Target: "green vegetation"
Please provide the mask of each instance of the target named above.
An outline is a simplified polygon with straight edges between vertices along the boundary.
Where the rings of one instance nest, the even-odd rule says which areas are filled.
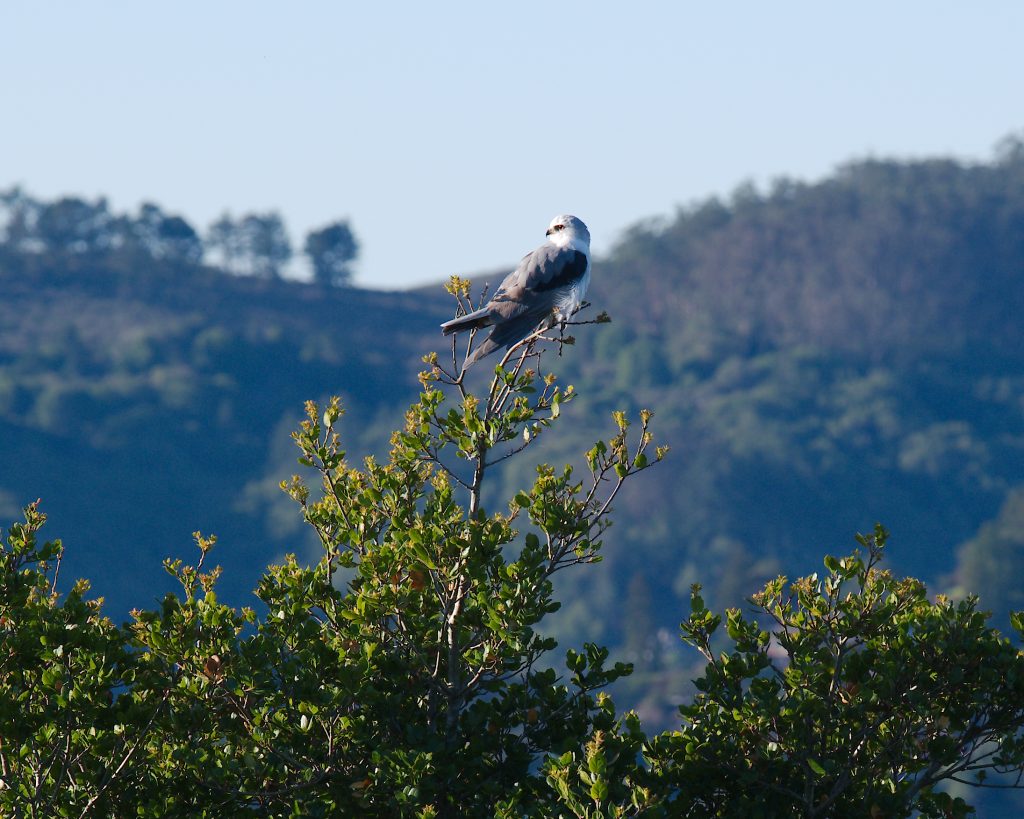
[[[566,350],[556,367],[578,389],[573,424],[535,446],[538,459],[584,468],[590,434],[612,410],[657,407],[660,438],[676,452],[651,479],[625,488],[616,501],[616,526],[605,535],[606,570],[559,573],[554,590],[565,606],[541,628],[562,641],[598,641],[637,670],[614,685],[615,699],[636,706],[647,726],[670,726],[699,669],[674,637],[692,582],[702,582],[709,607],[724,610],[779,573],[806,575],[838,533],[858,531],[884,519],[899,546],[887,555],[888,567],[960,596],[975,591],[1003,629],[1016,602],[1024,533],[1014,505],[1024,484],[1024,343],[1019,317],[1024,306],[1024,147],[1009,139],[989,163],[860,161],[815,184],[786,181],[682,208],[671,220],[637,226],[596,266],[591,300],[614,321]],[[159,555],[174,554],[195,527],[219,533],[220,600],[242,606],[265,566],[288,548],[315,562],[320,540],[297,520],[277,483],[295,467],[286,432],[298,422],[303,399],[343,396],[350,452],[387,456],[389,435],[415,394],[419,352],[438,345],[437,325],[451,314],[438,288],[411,293],[381,293],[280,280],[255,269],[246,249],[229,262],[212,238],[152,205],[130,215],[112,214],[104,203],[43,202],[9,191],[0,209],[0,514],[12,520],[24,500],[38,497],[71,536],[61,575],[64,590],[76,576],[89,576],[115,620],[158,602],[174,581],[159,570]],[[512,459],[493,472],[491,506],[534,480],[531,465]],[[323,274],[345,282],[347,247],[338,233],[337,255],[323,259]]]
[[[600,562],[613,504],[628,481],[663,460],[668,448],[655,446],[647,409],[633,425],[623,412],[613,412],[614,436],[587,449],[582,470],[538,464],[531,482],[495,504],[486,488],[498,465],[534,450],[578,403],[576,390],[540,373],[544,354],[532,341],[506,355],[481,396],[467,389],[454,343],[451,364],[429,354],[418,401],[410,408],[385,460],[352,465],[340,443],[341,401],[309,402],[294,440],[317,485],[296,476],[281,484],[322,546],[318,562],[305,566],[292,555],[267,569],[256,589],[260,610],[227,605],[216,593],[223,569],[206,565],[217,539],[194,534],[200,557],[194,566],[168,559],[163,565],[178,587],[154,608],[136,608],[125,626],[114,626],[80,580],[63,596],[57,589],[65,546],[37,539],[45,517],[33,503],[0,545],[0,810],[11,816],[295,817],[346,815],[442,817],[814,816],[966,816],[969,805],[938,787],[953,782],[981,785],[988,774],[1024,771],[1024,654],[988,626],[973,600],[928,602],[923,584],[878,569],[887,533],[858,538],[866,553],[824,560],[828,574],[788,583],[780,576],[755,597],[755,616],[727,611],[727,646],[715,638],[723,619],[708,610],[695,583],[681,633],[708,662],[677,728],[648,738],[636,713],[619,714],[604,688],[633,670],[592,642],[553,658],[558,642],[538,629],[559,607],[552,578]],[[454,279],[450,288],[466,310],[469,283]]]

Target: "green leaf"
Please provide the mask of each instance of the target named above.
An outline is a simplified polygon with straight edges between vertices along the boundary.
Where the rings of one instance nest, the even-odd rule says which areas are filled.
[[[1010,622],[1014,629],[1020,632],[1024,632],[1024,610],[1020,611],[1016,611],[1010,612],[1009,616]]]
[[[425,546],[420,542],[410,540],[409,544],[412,551],[419,561],[425,565],[428,569],[437,570],[436,562],[432,559]]]

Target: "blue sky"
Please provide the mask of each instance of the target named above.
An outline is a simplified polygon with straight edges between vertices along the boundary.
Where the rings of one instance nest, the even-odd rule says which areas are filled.
[[[363,246],[356,281],[367,287],[392,288],[508,266],[543,239],[545,225],[557,212],[573,212],[589,223],[597,251],[606,250],[626,226],[712,194],[727,194],[745,179],[765,182],[782,175],[815,180],[850,158],[952,155],[966,159],[987,159],[998,139],[1024,128],[1024,2],[704,3],[667,2],[369,3],[316,2],[34,3],[24,1],[0,5],[0,102],[0,188],[19,183],[38,196],[106,195],[116,209],[134,208],[147,198],[203,228],[220,213],[279,209],[298,245],[305,230],[347,216]]]

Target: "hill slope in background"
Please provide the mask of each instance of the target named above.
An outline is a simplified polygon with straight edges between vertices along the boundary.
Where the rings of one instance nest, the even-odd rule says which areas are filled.
[[[423,312],[423,297],[333,289],[229,276],[206,270],[140,270],[135,280],[95,264],[75,278],[49,270],[6,270],[0,279],[2,320],[0,379],[0,438],[5,464],[0,476],[0,507],[8,519],[27,498],[40,496],[71,544],[64,569],[89,578],[119,613],[140,602],[147,603],[164,586],[159,556],[187,554],[191,530],[216,531],[225,543],[226,588],[238,595],[250,590],[265,563],[288,546],[271,540],[260,517],[250,514],[245,488],[264,467],[270,450],[291,443],[288,434],[304,400],[336,392],[345,396],[357,424],[383,407],[399,408],[413,392],[418,360],[398,350],[413,350],[432,323]],[[441,315],[441,299],[435,299],[435,313]]]
[[[657,717],[688,680],[674,635],[692,582],[703,582],[711,606],[738,604],[769,574],[814,570],[824,553],[846,551],[854,533],[882,520],[893,532],[893,568],[966,592],[984,577],[983,602],[1002,610],[1017,592],[1010,585],[1024,562],[1019,490],[1024,472],[1024,145],[1010,141],[990,164],[966,165],[951,161],[856,163],[817,184],[778,183],[767,194],[748,189],[682,210],[672,220],[638,226],[595,266],[592,302],[612,314],[613,324],[579,329],[578,344],[548,363],[581,392],[558,435],[537,450],[550,461],[574,460],[610,427],[611,410],[653,408],[658,439],[673,446],[668,460],[624,495],[605,549],[606,567],[568,579],[557,627],[567,642],[602,638],[638,664],[628,695]],[[115,617],[162,594],[164,556],[187,556],[193,529],[219,534],[224,594],[242,603],[265,564],[284,552],[315,548],[277,483],[297,469],[289,435],[307,399],[342,394],[350,454],[381,452],[416,391],[422,353],[443,346],[436,326],[452,312],[440,287],[409,293],[381,293],[230,276],[192,262],[29,250],[0,246],[0,517],[13,520],[22,504],[39,496],[70,549],[61,576],[89,576]],[[508,490],[531,480],[530,467],[510,465],[501,477]]]

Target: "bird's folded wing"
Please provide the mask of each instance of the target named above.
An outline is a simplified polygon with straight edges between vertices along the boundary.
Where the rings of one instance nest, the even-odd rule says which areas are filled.
[[[586,254],[572,248],[561,248],[549,243],[540,247],[523,258],[516,270],[507,278],[496,295],[496,299],[504,296],[514,300],[521,300],[527,291],[542,292],[571,286],[585,274],[588,262]]]
[[[529,303],[517,302],[507,302],[495,305],[495,311],[502,319],[495,321],[495,326],[488,339],[497,347],[506,347],[519,341],[531,332],[553,313],[555,302],[553,295],[544,293],[533,296]]]
[[[518,301],[514,302],[510,301],[495,304],[494,308],[497,313],[494,328],[489,335],[465,362],[467,367],[497,350],[501,348],[509,348],[523,339],[540,326],[551,316],[554,303],[553,297],[547,293],[534,296],[534,302],[528,305]]]

